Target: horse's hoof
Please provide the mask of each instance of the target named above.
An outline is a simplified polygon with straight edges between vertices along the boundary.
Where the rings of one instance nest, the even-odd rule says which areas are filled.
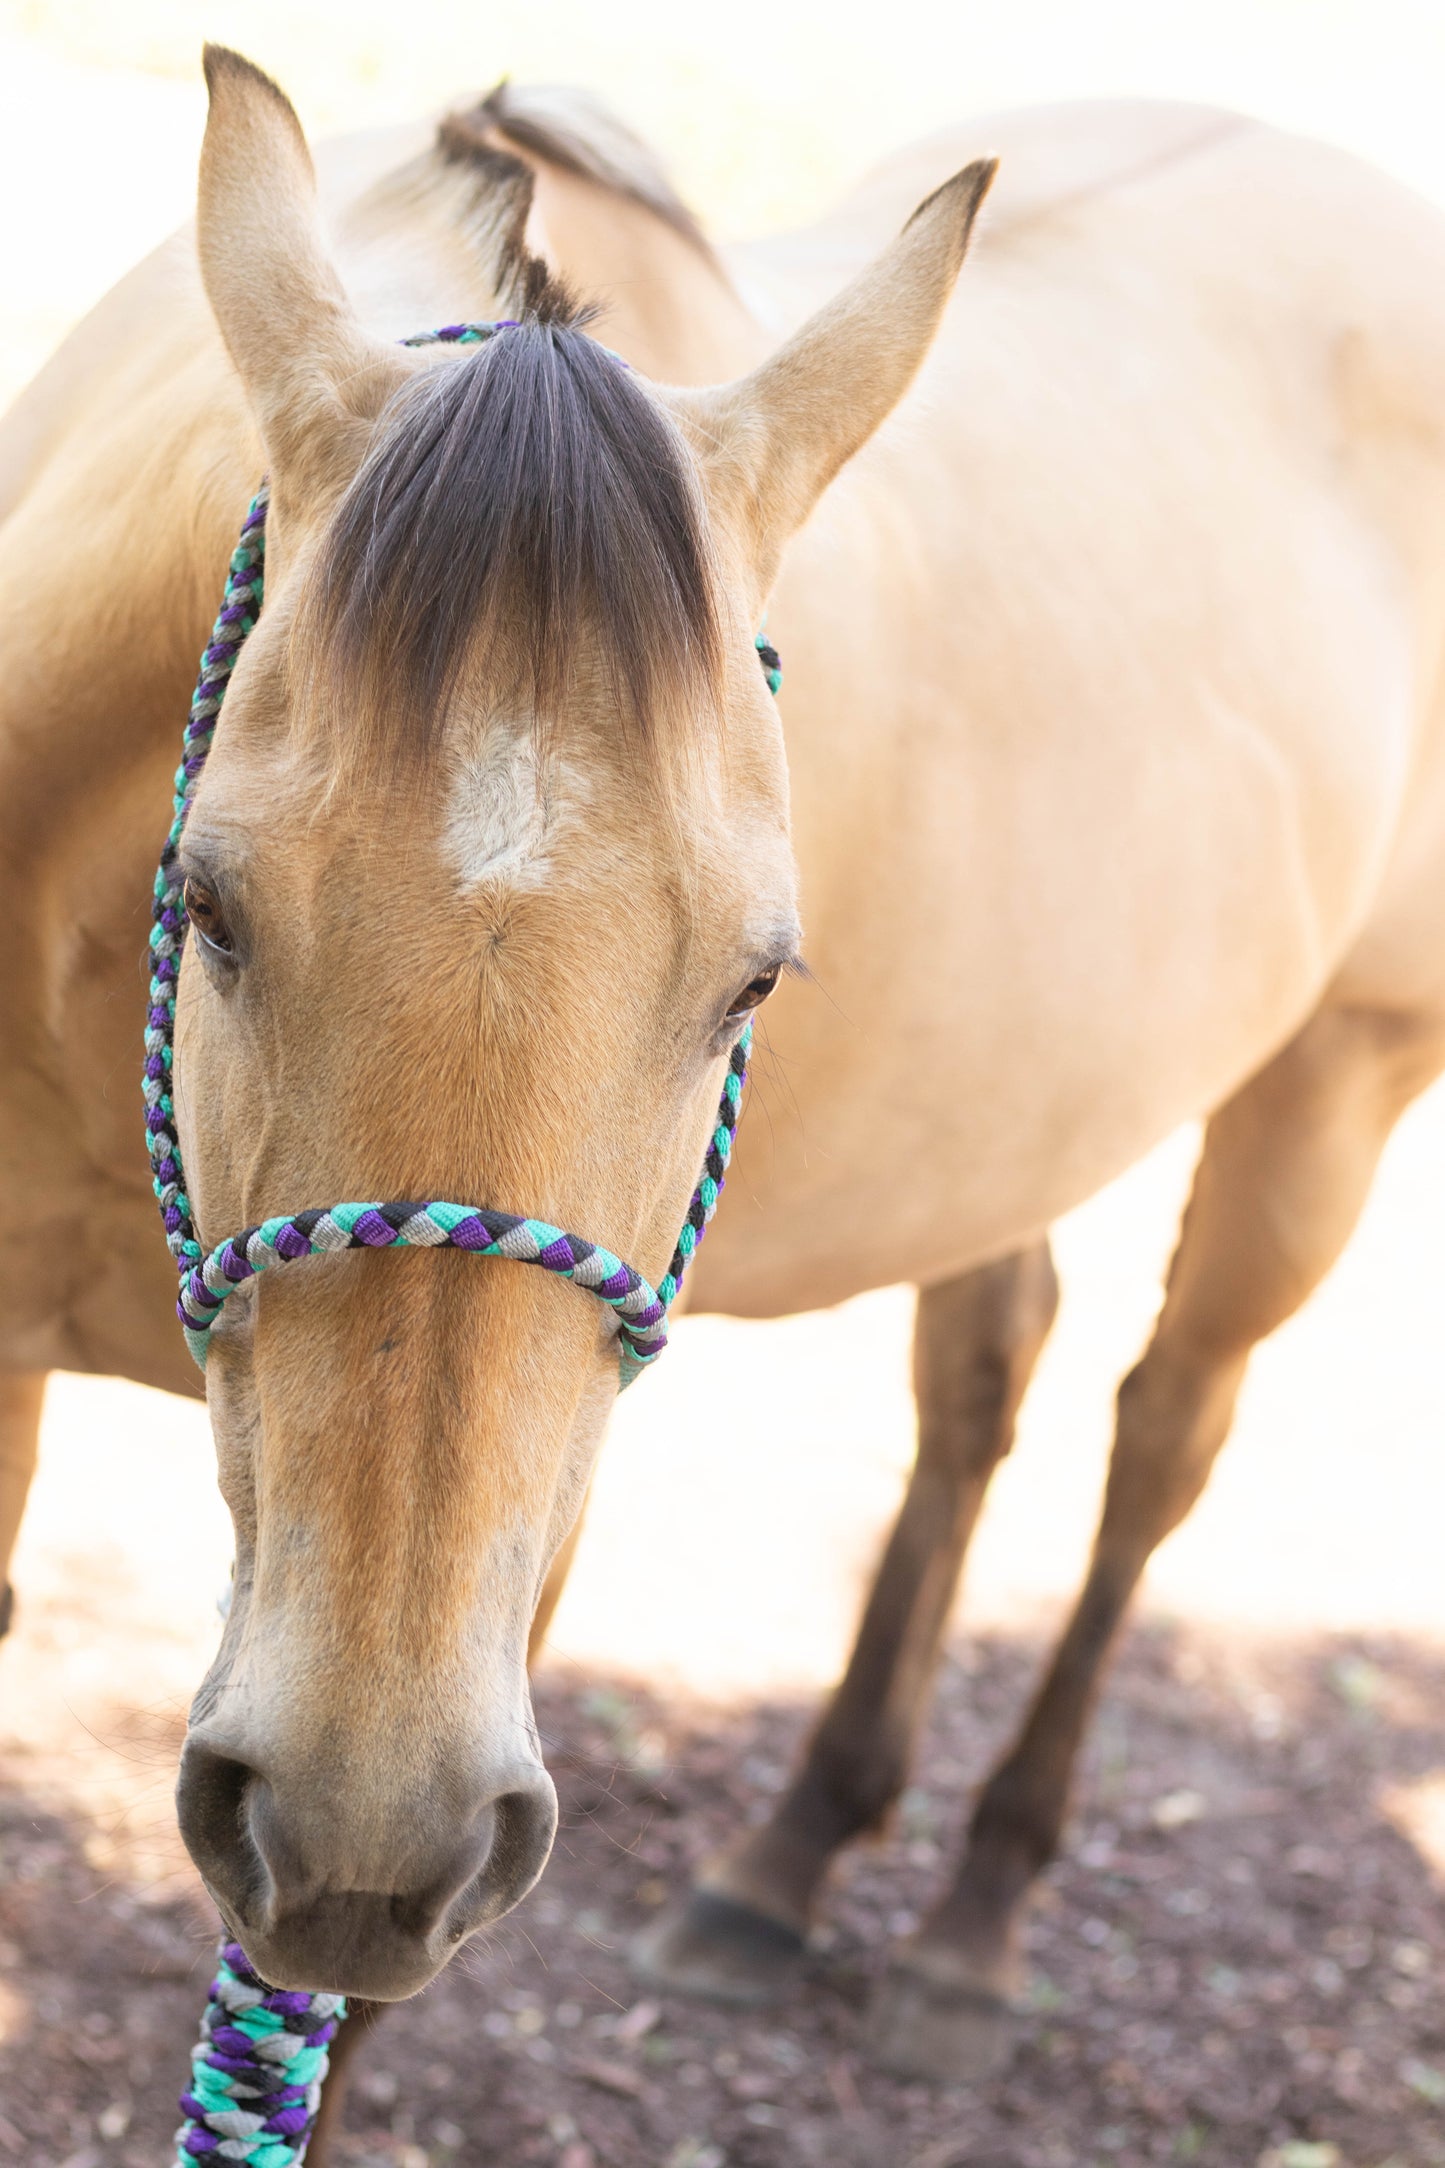
[[[805,1941],[799,1930],[729,1897],[703,1889],[694,1889],[681,1907],[671,1908],[635,1939],[630,1953],[633,1969],[644,1983],[677,1992],[733,2004],[757,2006],[777,2001],[792,1987],[804,1955]]]
[[[873,1997],[867,2027],[869,2055],[876,2064],[897,2077],[943,2083],[974,2083],[996,2074],[1010,2058],[1016,2039],[1018,2018],[1007,1997],[988,1987],[961,1979],[949,1979],[905,1956],[898,1956],[890,1964]]]

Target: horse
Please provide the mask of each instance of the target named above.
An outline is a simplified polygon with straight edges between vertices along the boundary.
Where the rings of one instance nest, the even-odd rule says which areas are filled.
[[[639,1944],[639,1969],[665,1987],[754,2003],[789,1989],[830,1861],[898,1795],[970,1535],[1057,1305],[1048,1226],[1193,1116],[1205,1139],[1157,1327],[1120,1391],[1108,1487],[1085,1585],[1016,1740],[981,1789],[954,1880],[883,1968],[869,2019],[872,2050],[891,2069],[942,2080],[978,2070],[1005,2038],[1030,1890],[1059,1841],[1073,1762],[1107,1654],[1148,1557],[1207,1482],[1253,1346],[1298,1308],[1349,1238],[1392,1123],[1445,1064],[1445,223],[1347,155],[1223,113],[1148,103],[1067,107],[973,122],[893,157],[819,225],[719,255],[639,142],[573,97],[505,89],[428,126],[348,140],[313,160],[284,93],[241,57],[214,48],[196,222],[123,279],[43,369],[0,435],[5,1052],[0,1161],[14,1239],[1,1257],[0,1580],[24,1502],[44,1373],[65,1367],[202,1390],[178,1332],[133,1101],[147,898],[186,693],[243,509],[264,469],[272,484],[267,604],[238,665],[182,847],[193,938],[179,984],[175,1093],[195,1216],[209,1236],[332,1197],[455,1195],[579,1229],[657,1280],[677,1234],[738,1032],[757,1014],[769,1120],[742,1120],[733,1188],[687,1283],[694,1308],[767,1318],[901,1281],[917,1286],[918,1457],[844,1674],[785,1793]],[[527,1657],[557,1598],[619,1377],[613,1318],[544,1275],[448,1256],[350,1251],[238,1291],[213,1329],[205,1385],[236,1542],[235,1600],[190,1718],[177,1792],[184,1839],[228,1927],[269,1981],[388,2002],[415,1992],[543,1871],[556,1813],[529,1706]],[[473,349],[397,342],[463,316],[507,325]],[[754,650],[765,609],[788,679],[775,703]]]

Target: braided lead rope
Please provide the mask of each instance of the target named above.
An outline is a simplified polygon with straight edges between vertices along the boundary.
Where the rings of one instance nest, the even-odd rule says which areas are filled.
[[[331,2044],[346,2013],[345,1999],[339,1995],[271,1990],[256,1974],[237,1943],[223,1943],[203,2020],[201,2039],[192,2052],[192,2077],[180,2104],[187,2119],[176,2135],[178,2168],[193,2168],[196,2162],[242,2162],[250,2168],[291,2168],[302,2160],[317,2118]]]

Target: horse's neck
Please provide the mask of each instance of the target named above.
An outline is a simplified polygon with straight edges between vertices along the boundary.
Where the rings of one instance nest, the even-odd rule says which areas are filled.
[[[502,147],[532,168],[535,192],[526,232],[527,243],[586,301],[598,305],[597,335],[656,382],[683,384],[715,383],[743,373],[772,343],[740,298],[719,262],[650,207],[506,144]],[[329,198],[334,242],[348,289],[368,325],[385,335],[400,336],[444,322],[502,312],[495,276],[496,229],[476,174],[463,163],[447,162],[413,130],[328,146],[319,160],[324,198]]]
[[[646,207],[617,198],[594,184],[552,167],[538,167],[529,239],[582,294],[600,303],[599,336],[655,381],[688,385],[714,383],[739,375],[761,358],[772,342],[742,302],[718,262]]]

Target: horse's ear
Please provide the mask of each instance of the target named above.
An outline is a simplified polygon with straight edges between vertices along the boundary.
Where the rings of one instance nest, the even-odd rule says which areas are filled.
[[[975,218],[997,170],[997,160],[983,159],[968,165],[921,204],[893,244],[750,375],[725,386],[669,395],[701,457],[713,505],[752,557],[763,593],[771,586],[784,545],[845,462],[865,443],[906,392],[929,348],[962,264]]]
[[[210,106],[200,165],[197,229],[202,279],[218,325],[250,400],[273,474],[286,498],[328,497],[351,475],[372,422],[391,392],[410,373],[400,354],[361,329],[322,238],[312,162],[296,112],[278,86],[246,58],[211,43],[203,54]]]

